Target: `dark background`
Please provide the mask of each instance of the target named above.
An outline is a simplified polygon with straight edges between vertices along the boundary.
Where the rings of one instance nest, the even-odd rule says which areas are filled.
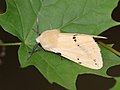
[[[2,47],[0,47],[0,90],[67,90],[57,84],[50,84],[40,73],[37,69],[32,66],[25,68],[20,68],[18,57],[17,53],[19,46],[9,46],[11,47],[6,47],[6,49],[5,49]],[[116,82],[114,79],[115,78],[106,78],[101,76],[90,74],[85,74],[83,75],[79,75],[77,79],[76,85],[78,90],[107,90],[114,86]],[[107,43],[112,43],[116,44],[112,47],[115,49],[119,51],[120,51],[120,27],[119,25],[110,28],[101,34],[108,37],[109,39],[106,41],[103,42]],[[11,42],[19,42],[19,40],[15,37],[8,33],[2,30],[1,26],[0,29],[0,40],[4,41],[4,43]],[[107,74],[114,77],[120,77],[120,65],[109,68],[107,71]],[[120,6],[118,2],[118,6],[113,10],[112,17],[115,21],[120,22]],[[0,0],[0,13],[4,13],[6,10],[6,4],[4,0]],[[3,52],[5,52],[5,56],[4,56]],[[3,55],[1,55],[2,53]]]

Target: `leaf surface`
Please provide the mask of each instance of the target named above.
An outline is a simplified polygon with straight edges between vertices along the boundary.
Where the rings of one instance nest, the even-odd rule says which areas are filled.
[[[38,16],[39,24],[39,31],[42,32],[46,30],[53,29],[59,29],[63,32],[71,33],[82,33],[86,34],[97,35],[104,31],[110,27],[117,25],[118,23],[112,20],[111,16],[112,10],[116,7],[117,3],[120,0],[102,0],[104,1],[98,0],[7,0],[7,9],[6,13],[0,15],[0,24],[5,30],[6,31],[14,35],[19,38],[22,42],[18,52],[20,64],[21,64],[21,67],[26,67],[30,65],[34,65],[44,76],[48,81],[52,83],[54,82],[59,84],[66,88],[71,90],[75,90],[76,89],[75,85],[76,79],[78,74],[82,74],[89,73],[95,74],[107,77],[109,77],[106,73],[107,69],[112,66],[120,64],[120,58],[105,48],[101,46],[100,46],[102,54],[104,65],[103,69],[97,70],[93,70],[76,64],[64,58],[62,58],[58,55],[51,52],[48,52],[41,49],[41,50],[33,54],[29,61],[28,59],[29,55],[29,53],[32,49],[35,43],[35,38],[36,40],[37,34],[33,31],[33,27],[36,31],[36,21]]]

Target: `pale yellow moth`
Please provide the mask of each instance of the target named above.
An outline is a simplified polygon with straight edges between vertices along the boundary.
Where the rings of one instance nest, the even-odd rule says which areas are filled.
[[[80,65],[93,69],[101,69],[103,67],[103,63],[101,54],[100,49],[96,42],[95,42],[94,38],[104,38],[102,39],[106,38],[106,37],[90,35],[83,34],[71,33],[61,33],[60,30],[56,29],[52,29],[54,30],[49,30],[45,31],[39,36],[36,38],[36,42],[40,44],[44,50],[50,51],[56,53],[60,53],[61,55],[62,56]]]

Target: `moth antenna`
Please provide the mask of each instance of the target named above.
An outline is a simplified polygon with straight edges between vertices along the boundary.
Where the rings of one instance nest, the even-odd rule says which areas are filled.
[[[30,54],[31,55],[27,58],[30,59],[34,52],[36,52],[39,45],[37,44],[39,43],[36,43],[33,48],[31,52],[29,52]],[[37,30],[33,29],[37,34],[37,36],[40,36],[39,27],[39,21],[37,16],[36,25]]]
[[[39,22],[38,17],[36,21],[37,29],[37,35],[40,36],[39,27]]]
[[[39,22],[38,17],[36,21],[36,26],[37,30],[36,30],[33,28],[32,30],[37,33],[37,36],[40,36],[39,27]]]
[[[27,60],[29,60],[34,53],[35,52],[37,51],[38,45],[37,43],[36,43],[33,48],[31,52],[29,52],[30,54]]]

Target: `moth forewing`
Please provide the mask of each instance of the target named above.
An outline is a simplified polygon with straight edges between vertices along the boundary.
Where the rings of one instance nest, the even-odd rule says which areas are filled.
[[[43,48],[44,49],[55,53],[59,53],[64,57],[80,65],[93,69],[99,69],[103,67],[103,63],[102,58],[100,51],[100,48],[99,47],[93,38],[101,38],[105,39],[105,37],[99,36],[89,35],[83,34],[65,33],[61,33],[60,30],[56,29],[52,29],[54,30],[48,30],[42,33],[36,40],[37,43],[40,43]]]

